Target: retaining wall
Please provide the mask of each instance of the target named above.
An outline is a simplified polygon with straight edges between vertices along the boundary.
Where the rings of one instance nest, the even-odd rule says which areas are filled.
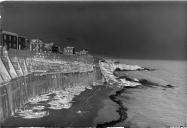
[[[10,116],[14,114],[17,109],[21,107],[27,102],[29,98],[36,96],[40,94],[49,92],[51,90],[55,90],[64,89],[67,87],[77,86],[82,85],[89,86],[87,85],[92,85],[94,81],[101,80],[101,74],[99,74],[99,70],[94,70],[96,71],[88,72],[84,72],[64,73],[60,73],[50,74],[40,75],[35,73],[24,76],[14,79],[0,87],[0,121],[1,123]]]
[[[94,70],[85,72],[55,73],[50,73],[41,75],[41,73],[29,72],[30,67],[29,64],[31,62],[27,62],[27,58],[31,58],[34,56],[33,53],[26,51],[22,51],[10,50],[8,54],[5,50],[4,53],[0,53],[0,67],[1,65],[0,72],[0,124],[1,124],[10,116],[14,114],[16,110],[23,106],[28,100],[28,99],[43,93],[47,93],[51,90],[55,90],[64,89],[67,87],[77,86],[82,85],[89,86],[87,85],[93,84],[93,82],[101,81],[102,79],[102,75],[99,67],[95,66]],[[89,56],[75,56],[69,57],[61,56],[61,60],[64,59],[64,60],[73,61],[75,60],[80,61],[84,63],[91,64],[95,63],[93,57],[88,55]]]

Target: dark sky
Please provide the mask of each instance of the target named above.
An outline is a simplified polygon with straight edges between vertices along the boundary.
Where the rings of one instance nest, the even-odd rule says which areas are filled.
[[[112,56],[128,58],[159,59],[186,59],[187,49],[187,2],[3,2],[2,15],[3,15],[2,22],[4,30],[12,31],[31,38],[40,38],[46,41],[51,41],[58,42],[59,45],[63,46],[68,45],[61,42],[67,37],[71,37],[78,41],[77,43],[69,44],[75,46],[75,47],[86,48],[92,53],[97,54],[102,54]]]

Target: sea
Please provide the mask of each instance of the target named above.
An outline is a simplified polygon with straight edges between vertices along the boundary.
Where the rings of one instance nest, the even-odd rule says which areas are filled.
[[[122,63],[132,65],[138,65],[144,67],[156,69],[152,71],[127,71],[126,74],[132,77],[137,78],[141,78],[146,79],[153,82],[158,83],[163,86],[153,87],[150,86],[141,88],[137,87],[125,89],[124,93],[119,97],[125,107],[127,107],[127,120],[114,125],[117,126],[121,126],[133,128],[159,128],[183,126],[187,126],[187,111],[187,80],[186,82],[187,74],[187,61],[163,60],[149,60],[127,59],[115,59]],[[109,96],[113,89],[103,86],[96,86],[91,90],[87,90],[83,92],[78,96],[74,98],[71,108],[67,109],[57,110],[49,110],[49,116],[44,117],[39,119],[23,119],[19,117],[11,117],[5,121],[4,126],[65,126],[80,126],[78,127],[87,126],[94,126],[97,122],[102,123],[105,119],[109,121],[116,120],[113,118],[119,118],[119,117],[116,111],[118,106],[110,100]],[[174,86],[171,88],[163,88],[164,85],[169,85],[167,84]],[[106,112],[106,115],[102,114]]]
[[[171,127],[182,126],[186,126],[187,120],[187,114],[186,116],[187,108],[187,80],[186,82],[187,74],[187,61],[160,60],[148,60],[126,59],[117,59],[122,63],[133,65],[137,65],[141,66],[156,69],[153,71],[147,71],[127,72],[126,74],[130,75],[135,77],[142,78],[152,81],[161,85],[165,85],[169,84],[175,87],[170,88],[164,89],[163,87],[159,87],[135,88],[127,89],[121,97],[123,103],[128,109],[127,113],[128,117],[126,121],[117,125],[122,127],[123,125],[132,127],[145,128]]]

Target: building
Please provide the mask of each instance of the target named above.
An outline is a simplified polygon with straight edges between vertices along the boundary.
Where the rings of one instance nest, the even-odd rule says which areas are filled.
[[[45,43],[45,46],[44,46],[46,50],[46,52],[52,52],[52,46],[55,44],[52,42],[48,43]]]
[[[17,49],[21,50],[26,49],[29,38],[28,40],[26,37],[18,35],[18,34],[11,32],[5,31],[1,31],[1,45],[6,47],[8,49]]]
[[[11,32],[5,31],[1,31],[1,45],[7,47],[7,49],[11,49],[9,48],[15,49],[19,49],[18,44],[18,34]]]
[[[88,53],[88,51],[84,49],[78,52],[75,52],[76,55],[87,55]]]
[[[26,38],[25,43],[25,48],[23,49],[29,50],[30,46],[30,39]]]
[[[51,49],[52,53],[59,53],[60,51],[60,50],[59,46],[58,46],[54,44],[53,45]]]
[[[65,56],[66,55],[74,55],[75,53],[75,48],[73,47],[68,47],[70,46],[66,47],[65,47],[63,52]]]
[[[45,43],[38,39],[31,39],[30,44],[30,51],[37,52],[44,52],[46,50],[45,45]]]
[[[88,52],[86,49],[84,49],[81,51],[80,52],[81,55],[85,55],[89,53]]]
[[[23,36],[18,36],[18,49],[25,50],[23,49],[28,49],[29,41],[30,40]]]
[[[80,52],[75,52],[76,55],[81,55]]]

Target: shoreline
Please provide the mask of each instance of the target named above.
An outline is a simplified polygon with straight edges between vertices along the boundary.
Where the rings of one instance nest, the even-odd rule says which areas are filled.
[[[100,128],[107,127],[111,127],[117,124],[126,120],[128,116],[127,115],[127,110],[129,109],[124,106],[122,101],[117,98],[124,92],[126,88],[125,87],[115,92],[115,94],[111,94],[109,97],[111,100],[112,101],[116,103],[118,106],[119,104],[119,108],[115,111],[119,114],[119,118],[118,119],[107,122],[102,123],[98,124],[97,125],[96,127]]]

